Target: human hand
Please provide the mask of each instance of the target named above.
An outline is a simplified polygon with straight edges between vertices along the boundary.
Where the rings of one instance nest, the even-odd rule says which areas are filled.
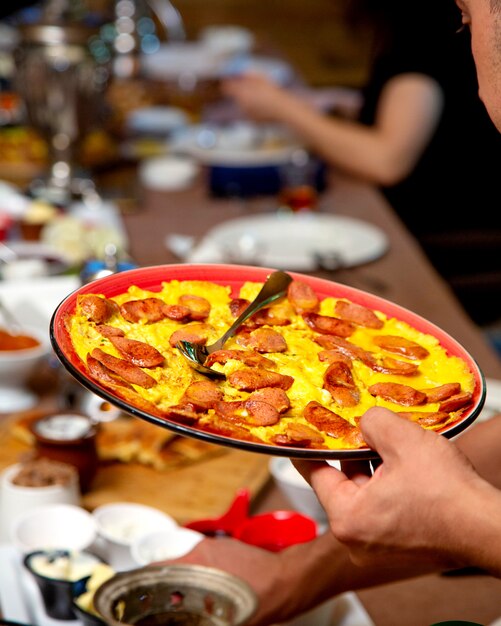
[[[284,110],[296,102],[296,97],[263,75],[255,72],[249,72],[241,75],[226,78],[221,81],[221,90],[222,94],[233,99],[248,117],[261,121],[282,121]]]
[[[315,490],[328,515],[331,529],[336,538],[348,547],[352,561],[358,565],[389,564],[394,556],[397,564],[433,564],[440,568],[462,566],[468,558],[465,540],[467,520],[471,517],[468,512],[478,507],[477,494],[485,491],[484,484],[468,460],[455,445],[442,436],[401,418],[384,408],[371,408],[361,419],[360,426],[367,444],[379,453],[383,462],[370,477],[354,468],[349,475],[326,464],[294,461],[296,467]],[[470,532],[475,536],[475,527]]]

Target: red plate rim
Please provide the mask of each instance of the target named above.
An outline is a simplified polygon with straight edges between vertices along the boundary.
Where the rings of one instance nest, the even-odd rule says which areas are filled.
[[[123,293],[132,285],[154,292],[160,290],[163,282],[191,280],[208,281],[231,287],[235,291],[245,282],[262,282],[276,269],[251,266],[219,264],[173,264],[146,267],[124,271],[98,279],[75,290],[58,305],[52,316],[50,324],[50,339],[55,352],[66,369],[82,384],[92,392],[128,413],[180,434],[223,445],[270,455],[298,458],[337,460],[360,459],[378,459],[377,453],[369,448],[330,450],[314,450],[254,443],[202,431],[195,428],[157,417],[137,408],[115,395],[92,379],[88,377],[84,365],[74,351],[64,323],[65,316],[74,312],[78,296],[87,293],[100,293],[108,297]],[[468,427],[478,416],[485,402],[486,392],[485,378],[476,361],[462,345],[444,330],[414,312],[381,297],[343,284],[295,272],[287,272],[294,278],[308,283],[320,297],[339,297],[347,299],[405,322],[421,332],[435,336],[449,355],[462,358],[467,364],[474,376],[475,386],[471,405],[458,421],[437,431],[448,438],[455,436]]]

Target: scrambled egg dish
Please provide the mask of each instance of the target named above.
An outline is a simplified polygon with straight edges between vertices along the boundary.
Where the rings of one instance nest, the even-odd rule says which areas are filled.
[[[279,446],[334,450],[366,447],[357,423],[369,406],[382,405],[427,428],[438,430],[457,421],[471,402],[475,378],[462,358],[448,355],[435,337],[412,328],[409,324],[345,299],[330,297],[320,300],[310,285],[294,279],[285,297],[255,314],[224,347],[209,356],[206,364],[226,376],[215,381],[194,370],[175,346],[181,339],[208,346],[219,338],[261,289],[262,283],[243,283],[238,297],[232,297],[230,288],[206,281],[173,281],[163,283],[160,291],[150,292],[131,285],[127,292],[108,299],[100,293],[79,295],[75,312],[67,317],[66,326],[74,348],[91,378],[127,403],[169,423],[178,423],[230,438]]]

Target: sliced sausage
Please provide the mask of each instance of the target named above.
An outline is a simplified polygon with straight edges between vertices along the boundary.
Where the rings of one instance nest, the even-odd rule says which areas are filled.
[[[452,383],[447,383],[437,387],[430,389],[423,389],[423,392],[426,394],[428,403],[441,402],[451,397],[460,393],[461,389],[460,383],[454,382]]]
[[[384,327],[384,322],[373,311],[362,305],[342,300],[337,300],[335,307],[335,313],[342,319],[364,327],[375,329],[380,329]]]
[[[329,392],[336,403],[344,407],[351,407],[356,406],[360,400],[360,394],[353,378],[350,366],[342,361],[334,361],[327,369],[324,375],[324,388]]]
[[[90,355],[109,369],[120,376],[129,383],[135,384],[144,388],[150,388],[156,385],[157,381],[145,372],[139,367],[123,359],[118,358],[105,352],[99,348],[95,348]]]
[[[319,307],[319,299],[316,293],[310,285],[304,282],[297,280],[293,280],[288,287],[288,294],[287,292],[288,299],[295,312],[300,315],[306,312],[317,312]]]
[[[251,369],[243,369],[232,372],[228,377],[228,382],[238,389],[246,391],[254,391],[266,387],[278,387],[285,390],[289,389],[292,385],[294,381],[293,377],[261,368],[255,368]]]
[[[386,351],[401,355],[412,360],[422,360],[430,355],[427,349],[415,342],[399,336],[391,335],[380,335],[373,338],[373,343]]]
[[[164,301],[158,298],[153,297],[149,298],[128,301],[123,303],[120,307],[120,313],[124,319],[132,323],[137,323],[143,320],[149,323],[157,322],[165,318],[164,309],[165,305]]]
[[[371,395],[380,397],[388,401],[405,406],[415,406],[425,403],[427,398],[426,394],[410,386],[397,383],[388,382],[386,383],[377,383],[369,387],[368,390]]]
[[[259,400],[267,403],[271,405],[280,413],[285,413],[290,407],[290,401],[286,393],[283,389],[277,388],[265,387],[252,392],[248,398],[252,400]]]
[[[78,296],[77,301],[79,307],[88,320],[100,324],[107,322],[113,315],[119,312],[118,304],[114,301],[97,295],[90,294],[88,295],[82,295]]]
[[[205,365],[209,367],[216,363],[223,364],[232,359],[240,361],[249,366],[272,367],[276,364],[272,361],[252,350],[222,350],[218,350],[210,354],[205,361]]]
[[[249,300],[242,298],[235,298],[230,301],[229,306],[232,316],[236,318],[249,306],[250,302]]]
[[[278,332],[269,328],[259,328],[250,333],[249,346],[259,353],[265,353],[276,352],[281,353],[287,351],[287,344],[285,338]]]
[[[180,296],[178,302],[180,306],[187,307],[191,313],[191,319],[198,321],[205,320],[209,316],[211,309],[211,304],[206,298],[195,295],[184,294]]]
[[[439,408],[440,411],[452,412],[464,407],[470,403],[473,395],[469,392],[462,392],[454,395],[440,403]]]
[[[409,412],[399,412],[397,413],[399,416],[409,420],[409,421],[413,421],[425,427],[431,427],[444,422],[449,418],[449,414],[443,411],[431,412],[425,412],[411,411]]]
[[[107,325],[103,324],[99,324],[96,328],[100,334],[106,338],[115,337],[123,337],[126,335],[122,329]]]
[[[192,382],[186,389],[181,400],[180,404],[192,404],[196,409],[207,410],[212,407],[223,398],[223,393],[216,383],[209,380]]]
[[[196,423],[201,417],[201,412],[196,411],[194,407],[188,404],[180,404],[169,407],[165,412],[165,417],[166,417],[174,421],[189,425]]]
[[[187,322],[192,320],[192,313],[191,309],[186,306],[183,306],[179,304],[170,305],[168,304],[163,304],[162,311],[165,317],[171,320],[176,321],[183,322]]]
[[[306,406],[303,412],[304,417],[319,430],[334,438],[346,440],[350,445],[354,443],[354,447],[360,447],[365,445],[360,429],[349,422],[334,412],[315,401],[311,401]]]
[[[293,423],[288,425],[285,433],[275,435],[271,439],[275,445],[300,447],[304,448],[309,447],[316,448],[323,447],[324,441],[323,437],[315,430],[303,424],[297,423]]]
[[[144,342],[127,338],[119,335],[110,335],[108,338],[118,351],[131,363],[139,367],[144,367],[148,368],[160,366],[164,361],[163,355],[154,347]]]
[[[210,325],[202,323],[193,323],[183,327],[173,332],[169,339],[169,343],[172,347],[176,347],[176,344],[180,341],[187,341],[199,345],[205,345],[207,342],[207,335],[213,330]]]
[[[370,352],[362,348],[343,338],[327,335],[323,335],[315,337],[314,341],[325,349],[338,351],[341,354],[353,360],[359,360],[369,367],[373,367],[376,362],[374,355]]]
[[[86,360],[90,375],[95,379],[102,383],[115,385],[126,387],[132,390],[132,386],[95,358],[88,354]]]
[[[302,316],[307,325],[315,331],[322,334],[328,335],[332,335],[345,338],[351,336],[355,329],[352,323],[350,322],[333,317],[323,315],[313,312],[306,312]]]
[[[418,364],[399,360],[388,357],[383,357],[380,362],[375,362],[371,365],[371,369],[382,373],[394,375],[411,376],[417,374],[419,370]]]
[[[332,350],[323,350],[318,353],[318,357],[319,361],[323,362],[332,363],[339,361],[343,362],[347,364],[351,364],[352,360],[347,356],[342,354],[336,350],[330,349]]]
[[[242,424],[252,426],[268,426],[276,424],[280,418],[278,411],[271,405],[261,401],[248,399],[247,401],[217,402],[214,407],[215,411],[220,417]]]

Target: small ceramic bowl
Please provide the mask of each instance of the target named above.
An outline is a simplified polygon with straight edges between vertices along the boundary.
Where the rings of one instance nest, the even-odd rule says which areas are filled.
[[[318,499],[313,489],[295,468],[290,459],[283,457],[275,457],[270,460],[269,468],[272,476],[277,486],[287,499],[295,510],[315,519],[318,523],[327,523],[327,518],[326,513]]]
[[[188,157],[174,156],[164,156],[160,157],[154,157],[144,160],[139,169],[139,178],[144,187],[157,190],[172,191],[182,190],[188,188],[193,182],[199,170],[198,166],[194,160]]]
[[[19,334],[31,338],[37,342],[34,346],[16,349],[0,349],[0,413],[5,413],[26,410],[34,406],[38,397],[28,389],[28,381],[38,365],[50,352],[50,346],[48,334],[36,328],[26,326]],[[11,332],[10,336],[15,337],[15,333]],[[5,330],[3,325],[0,321],[0,326]]]
[[[97,535],[97,526],[95,518],[88,512],[79,506],[68,504],[47,504],[35,508],[22,514],[13,521],[10,530],[10,540],[21,552],[26,553],[44,549],[83,551],[89,548],[93,543]]]
[[[314,539],[318,533],[318,528],[315,520],[296,511],[277,510],[250,517],[234,530],[233,536],[241,541],[275,552],[296,544],[307,542]]]
[[[23,560],[23,565],[31,574],[39,588],[47,615],[53,619],[62,620],[73,620],[76,616],[73,607],[73,598],[83,592],[87,580],[91,575],[94,568],[100,561],[99,557],[89,552],[83,551],[79,552],[38,550],[27,554]]]
[[[131,546],[131,553],[134,560],[139,566],[144,566],[156,562],[178,558],[191,551],[204,538],[203,534],[187,528],[180,527],[169,530],[160,530],[145,534],[137,539]]]
[[[118,572],[138,566],[132,557],[131,550],[132,544],[140,537],[150,532],[158,530],[165,530],[170,531],[178,528],[178,524],[173,518],[156,508],[136,503],[120,502],[103,505],[94,509],[92,515],[97,524],[98,536],[101,551],[106,561]]]
[[[240,626],[246,623],[257,608],[257,599],[253,591],[246,582],[226,572],[214,568],[191,564],[175,564],[166,566],[150,566],[117,574],[98,588],[94,597],[94,605],[109,626],[126,626],[136,624],[202,624],[224,626]]]

